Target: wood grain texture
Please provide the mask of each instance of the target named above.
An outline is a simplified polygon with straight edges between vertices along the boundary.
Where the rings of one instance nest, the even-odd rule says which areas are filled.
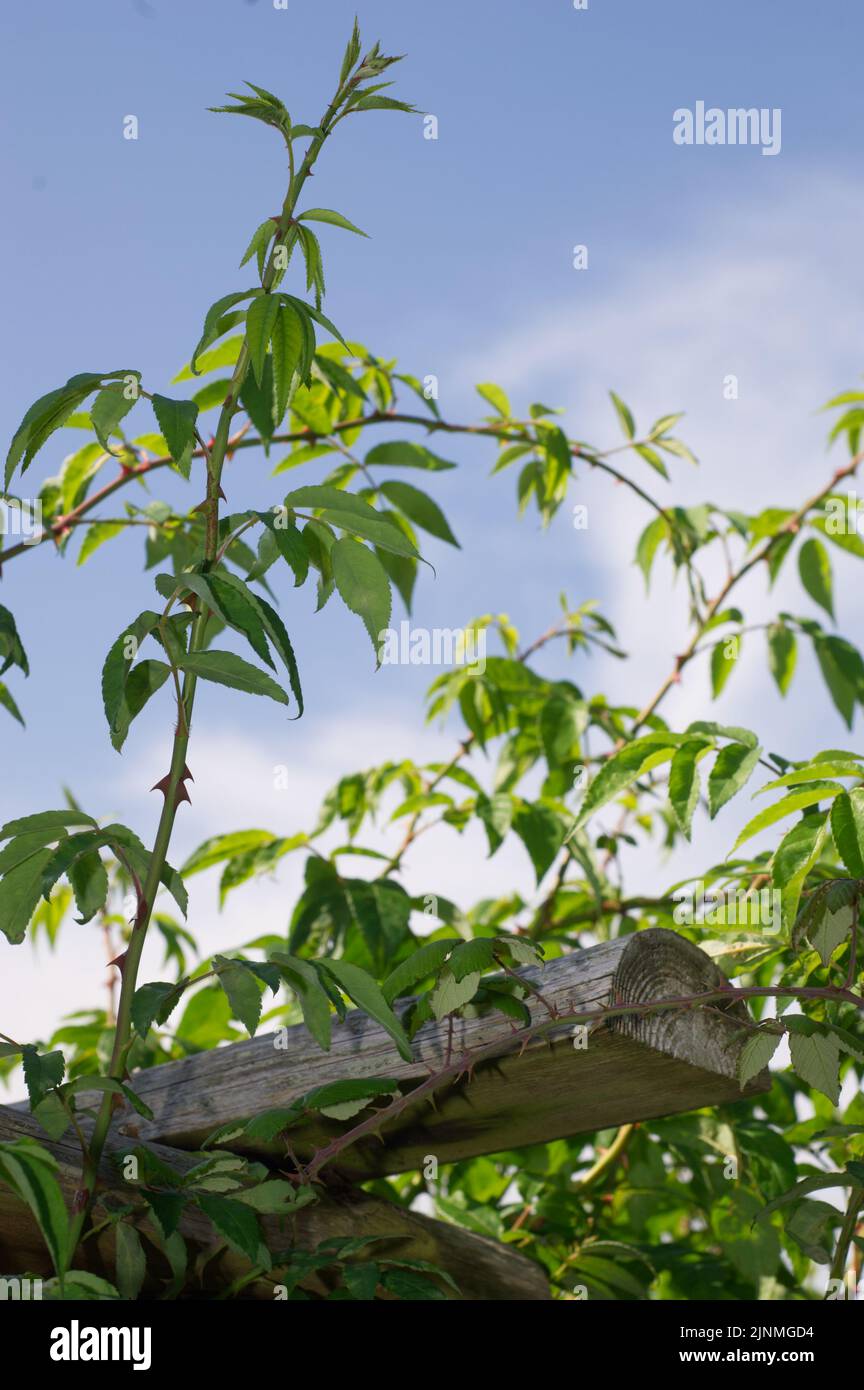
[[[436,1094],[434,1108],[426,1097],[403,1112],[377,1136],[366,1137],[338,1156],[338,1172],[355,1180],[418,1169],[429,1155],[446,1162],[739,1099],[736,1066],[748,1016],[742,1004],[721,1002],[714,1007],[619,1017],[591,1025],[587,1048],[574,1048],[573,1023],[559,1023],[545,1036],[525,1043],[511,1024],[496,1013],[455,1020],[451,1043],[447,1022],[426,1024],[415,1036],[413,1062],[402,1061],[385,1030],[357,1011],[334,1028],[331,1051],[321,1052],[303,1025],[283,1031],[284,1048],[275,1046],[278,1035],[269,1034],[137,1074],[133,1085],[155,1114],[152,1123],[128,1112],[117,1121],[120,1135],[182,1148],[197,1148],[213,1129],[289,1103],[314,1087],[345,1078],[394,1077],[409,1091],[445,1064],[448,1057],[485,1049],[493,1055]],[[652,929],[573,953],[540,968],[520,971],[562,1015],[618,1004],[664,1000],[724,986],[725,978],[706,954],[671,930]],[[318,1119],[291,1131],[292,1148],[302,1160],[346,1128],[344,1123]],[[284,1143],[236,1140],[230,1146],[262,1157],[284,1155]],[[545,1007],[536,997],[528,996],[533,1021],[549,1020]],[[769,1088],[765,1072],[743,1094],[755,1094]]]
[[[269,1248],[275,1252],[290,1246],[310,1251],[327,1238],[371,1235],[387,1238],[374,1249],[383,1255],[430,1262],[450,1273],[465,1300],[539,1301],[550,1298],[548,1283],[540,1266],[498,1242],[398,1206],[354,1189],[330,1194],[322,1192],[319,1202],[302,1209],[284,1227],[275,1217],[263,1217],[262,1228]],[[0,1183],[0,1275],[24,1274],[47,1277],[53,1273],[41,1235],[27,1207]],[[225,1249],[204,1214],[189,1208],[182,1219],[180,1229],[195,1251],[212,1254],[203,1264],[202,1287],[210,1293],[225,1287],[249,1268],[245,1259]],[[0,1142],[33,1137],[53,1153],[60,1165],[58,1176],[68,1202],[80,1183],[80,1147],[67,1136],[58,1142],[49,1141],[32,1116],[0,1106]],[[108,1231],[83,1246],[75,1265],[114,1281],[113,1237]],[[113,1151],[121,1156],[131,1144],[114,1134],[100,1168],[100,1187],[129,1201],[131,1188],[122,1179],[109,1155]],[[169,1274],[167,1262],[148,1241],[148,1274],[144,1293],[156,1294]],[[176,1171],[186,1172],[201,1156],[151,1144],[154,1154]],[[245,1297],[273,1300],[278,1274],[257,1281],[243,1292]]]

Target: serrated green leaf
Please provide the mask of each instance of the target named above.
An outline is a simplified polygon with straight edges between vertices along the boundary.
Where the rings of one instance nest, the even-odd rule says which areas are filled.
[[[479,972],[473,972],[466,975],[458,982],[450,969],[445,968],[442,972],[438,983],[431,992],[430,1001],[434,1016],[439,1021],[472,1000],[477,991],[481,977]]]
[[[434,536],[458,548],[459,544],[440,508],[427,494],[409,484],[399,481],[383,482],[380,490],[394,505],[417,525]]]
[[[797,641],[794,633],[782,623],[774,623],[768,629],[767,636],[769,659],[769,669],[782,696],[786,694],[794,674],[797,656]]]
[[[358,967],[345,961],[329,959],[321,965],[335,980],[340,989],[361,1009],[384,1028],[394,1041],[403,1060],[410,1062],[412,1058],[411,1048],[401,1024],[390,1008],[380,988],[370,975]]]
[[[339,213],[328,209],[314,208],[298,215],[297,221],[317,221],[337,226],[364,237],[369,236]]]
[[[765,1030],[760,1030],[749,1035],[740,1051],[737,1069],[742,1091],[749,1082],[766,1068],[782,1038],[782,1034]]]
[[[814,1033],[810,1036],[793,1032],[790,1037],[790,1050],[793,1067],[804,1082],[829,1098],[834,1105],[838,1103],[840,1086],[839,1075],[839,1049],[837,1041],[833,1034]]]
[[[252,301],[247,312],[246,340],[255,377],[260,386],[263,377],[264,363],[273,329],[280,309],[280,302],[278,298],[268,294],[264,294]]]
[[[839,784],[827,782],[819,782],[799,791],[795,791],[761,812],[747,823],[737,838],[733,847],[733,851],[751,837],[789,815],[815,805],[822,800],[832,799],[844,789]]]
[[[389,627],[391,615],[391,593],[387,575],[374,553],[361,543],[347,538],[342,538],[335,542],[330,553],[333,569],[333,578],[338,591],[349,610],[361,617],[372,642],[376,655],[376,663],[380,664],[380,645],[383,635]]]
[[[415,985],[430,975],[435,975],[455,945],[454,940],[441,940],[428,943],[414,952],[388,975],[382,985],[382,992],[388,1003],[405,994]]]
[[[179,664],[181,669],[201,678],[250,694],[266,696],[281,704],[289,705],[290,701],[285,691],[267,674],[231,652],[218,650],[187,653]]]
[[[609,395],[614,407],[620,425],[627,439],[633,440],[636,432],[634,419],[630,410],[614,391],[610,391]]]
[[[818,539],[810,537],[801,547],[798,556],[799,573],[804,587],[811,598],[833,618],[832,570],[830,560],[826,547]]]
[[[191,467],[191,458],[196,442],[195,436],[198,407],[194,401],[175,400],[154,393],[151,402],[160,430],[165,438],[172,459],[184,477],[189,478]]]
[[[856,788],[849,792],[843,791],[835,798],[831,808],[831,828],[835,846],[846,867],[854,877],[864,879],[864,789]]]
[[[741,743],[728,743],[718,754],[708,779],[709,810],[712,818],[746,783],[758,764],[762,751],[761,747],[750,748]]]
[[[699,797],[699,777],[697,767],[697,761],[710,750],[710,746],[701,740],[691,740],[675,751],[670,768],[668,788],[670,802],[677,821],[685,837],[690,840],[692,819]]]

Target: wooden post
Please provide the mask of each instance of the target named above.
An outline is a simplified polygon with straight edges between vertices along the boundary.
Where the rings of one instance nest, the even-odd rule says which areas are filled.
[[[261,1218],[267,1247],[275,1253],[290,1246],[309,1251],[328,1238],[373,1235],[386,1238],[369,1252],[431,1262],[451,1274],[464,1299],[536,1301],[550,1298],[546,1276],[540,1266],[507,1246],[449,1223],[432,1219],[356,1189],[332,1194],[319,1188],[319,1200],[284,1221],[273,1217]],[[44,1242],[28,1208],[0,1182],[0,1276],[25,1273],[48,1278],[53,1272]],[[228,1249],[200,1210],[186,1207],[179,1229],[195,1251],[208,1252],[210,1258],[201,1261],[203,1288],[214,1292],[227,1286],[250,1269],[247,1260]],[[81,1149],[69,1133],[58,1142],[48,1140],[37,1121],[19,1110],[0,1106],[0,1143],[27,1137],[37,1140],[54,1155],[60,1165],[57,1175],[68,1204],[80,1184]],[[75,1264],[114,1282],[113,1234],[108,1230],[82,1247]],[[125,1183],[110,1153],[118,1153],[118,1136],[113,1135],[100,1169],[100,1190],[128,1203],[135,1192],[134,1184]],[[169,1272],[168,1264],[149,1241],[145,1242],[149,1258],[145,1294],[158,1292]],[[154,1154],[175,1171],[185,1172],[203,1157],[152,1144]],[[262,1277],[244,1291],[244,1297],[273,1300],[279,1272]],[[119,1141],[119,1155],[131,1147],[128,1141]],[[145,1235],[153,1229],[145,1222],[142,1228]]]
[[[706,954],[671,930],[650,929],[567,955],[540,968],[518,972],[544,996],[526,996],[534,1023],[549,1022],[549,1007],[561,1015],[594,1014],[585,1033],[574,1032],[574,1022],[558,1022],[526,1044],[512,1024],[497,1013],[457,1019],[451,1034],[447,1021],[425,1025],[416,1035],[413,1062],[402,1061],[385,1030],[357,1011],[335,1028],[330,1052],[321,1051],[303,1025],[210,1051],[136,1074],[133,1085],[155,1114],[151,1123],[128,1111],[116,1122],[119,1136],[195,1149],[214,1129],[290,1103],[317,1086],[346,1078],[394,1077],[405,1091],[415,1088],[451,1059],[483,1052],[485,1060],[435,1093],[434,1107],[426,1096],[381,1129],[381,1137],[367,1136],[342,1153],[331,1170],[356,1180],[417,1169],[431,1156],[441,1163],[730,1101],[769,1089],[767,1071],[741,1091],[736,1076],[737,1057],[746,1035],[747,1009],[721,997],[729,983]],[[303,1160],[362,1118],[345,1124],[316,1117],[289,1132],[293,1149]],[[262,1157],[284,1155],[285,1143],[236,1139],[222,1145]],[[716,990],[722,995],[710,1009],[670,1007],[667,1002]],[[640,1011],[599,1020],[597,1010],[631,1004]]]

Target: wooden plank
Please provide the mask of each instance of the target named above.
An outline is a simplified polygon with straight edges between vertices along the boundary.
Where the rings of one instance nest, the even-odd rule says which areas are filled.
[[[197,1148],[212,1130],[295,1100],[316,1086],[344,1078],[395,1077],[406,1091],[417,1087],[450,1060],[483,1052],[484,1061],[436,1093],[434,1108],[426,1096],[403,1111],[377,1135],[366,1136],[340,1155],[332,1170],[356,1180],[417,1169],[431,1156],[447,1162],[741,1098],[735,1068],[748,1014],[742,1004],[720,999],[711,1009],[645,1011],[648,1004],[728,987],[728,982],[706,954],[671,930],[652,929],[573,953],[541,968],[519,972],[540,990],[547,1005],[529,996],[533,1022],[548,1021],[547,1004],[566,1015],[617,1005],[637,1004],[644,1011],[592,1023],[586,1048],[574,1047],[574,1023],[560,1022],[526,1045],[508,1021],[496,1013],[456,1020],[450,1037],[447,1021],[425,1025],[415,1037],[413,1062],[402,1061],[385,1031],[357,1011],[335,1028],[330,1053],[321,1052],[303,1026],[281,1031],[283,1035],[266,1035],[136,1074],[134,1086],[155,1114],[152,1123],[128,1113],[117,1122],[121,1135],[182,1148]],[[347,1126],[322,1119],[291,1132],[292,1148],[303,1161]],[[285,1154],[284,1142],[235,1141],[230,1146],[258,1156]],[[768,1089],[767,1072],[745,1088],[750,1095]]]
[[[449,1272],[465,1299],[536,1301],[550,1298],[548,1284],[541,1267],[508,1247],[454,1225],[432,1219],[356,1189],[321,1194],[318,1202],[301,1209],[282,1230],[274,1217],[263,1217],[262,1226],[269,1249],[276,1252],[290,1246],[310,1251],[322,1241],[335,1237],[373,1235],[389,1238],[378,1247],[382,1254],[429,1261]],[[52,1272],[44,1243],[27,1207],[0,1183],[0,1275],[29,1274],[48,1278]],[[24,1137],[35,1138],[54,1154],[60,1165],[58,1177],[68,1202],[80,1184],[81,1157],[79,1145],[68,1136],[57,1142],[49,1141],[33,1116],[0,1106],[0,1143]],[[245,1259],[224,1249],[204,1264],[204,1287],[212,1292],[226,1286],[249,1268]],[[108,1231],[82,1248],[75,1265],[113,1281],[113,1237]],[[222,1243],[202,1213],[188,1208],[181,1221],[181,1232],[198,1251],[215,1251]],[[129,1201],[130,1187],[121,1180],[116,1167],[106,1156],[100,1168],[100,1187]],[[152,1144],[153,1152],[167,1165],[183,1173],[201,1157]],[[150,1249],[150,1269],[144,1293],[160,1291],[159,1277],[168,1277],[168,1266]],[[243,1292],[245,1296],[273,1300],[278,1275],[263,1278]],[[109,1139],[108,1153],[119,1145],[121,1154],[129,1144],[116,1134]]]

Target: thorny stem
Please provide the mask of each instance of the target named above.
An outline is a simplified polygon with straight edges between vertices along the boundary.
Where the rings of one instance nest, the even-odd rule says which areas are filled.
[[[179,701],[180,715],[175,729],[170,769],[163,786],[164,800],[144,886],[137,884],[138,908],[121,971],[122,981],[108,1075],[117,1080],[123,1079],[131,1037],[131,1012],[141,955],[167,858],[167,854],[179,802],[178,793],[188,774],[186,762],[197,679],[194,674],[186,672]],[[205,571],[213,568],[218,561],[219,505],[222,467],[231,444],[230,425],[251,358],[244,339],[211,445],[200,445],[207,462],[204,562]],[[81,1190],[78,1194],[70,1232],[70,1251],[75,1251],[89,1216],[95,1194],[99,1164],[110,1125],[115,1096],[106,1091],[100,1106],[90,1143],[85,1152]],[[276,250],[291,237],[291,220],[297,199],[331,127],[332,118],[347,88],[343,82],[320,124],[320,135],[311,141],[299,170],[289,186],[271,254],[261,283],[265,293],[269,293],[277,277]],[[189,651],[201,651],[210,612],[200,604],[192,629]]]
[[[441,420],[430,416],[389,410],[373,410],[363,415],[331,424],[328,434],[320,435],[307,426],[291,431],[275,434],[270,442],[274,444],[313,443],[369,426],[381,424],[404,424],[422,427],[431,433],[439,431],[455,434],[475,435],[495,438],[503,442],[530,443],[536,442],[528,430],[509,429],[503,426],[466,424]],[[16,543],[0,553],[0,565],[26,552],[35,550],[48,540],[60,541],[67,530],[101,502],[129,483],[154,471],[172,465],[171,457],[166,455],[141,461],[133,466],[123,466],[115,478],[95,491],[67,513],[55,518],[37,539]],[[572,455],[603,471],[628,488],[661,516],[667,516],[664,508],[633,480],[605,461],[606,452],[585,453],[575,444],[570,447]],[[248,434],[248,424],[229,442],[229,454],[241,449],[261,447],[262,439]],[[207,447],[202,442],[191,455],[192,459],[207,458]]]
[[[864,998],[843,987],[731,986],[693,994],[643,1002],[603,1005],[592,1009],[558,1012],[522,1029],[514,1038],[513,1049],[518,1045],[523,1049],[533,1040],[576,1023],[593,1024],[629,1015],[644,1016],[654,1013],[689,1009],[718,1004],[725,1006],[748,999],[776,997],[850,1002],[864,1011]],[[464,1051],[454,1060],[449,1059],[415,1088],[398,1095],[385,1106],[317,1151],[306,1166],[300,1166],[300,1176],[306,1182],[315,1181],[322,1169],[355,1143],[380,1129],[409,1107],[465,1074],[469,1074],[483,1061],[503,1056],[499,1040],[470,1051]],[[546,1004],[547,1014],[552,1012]]]

